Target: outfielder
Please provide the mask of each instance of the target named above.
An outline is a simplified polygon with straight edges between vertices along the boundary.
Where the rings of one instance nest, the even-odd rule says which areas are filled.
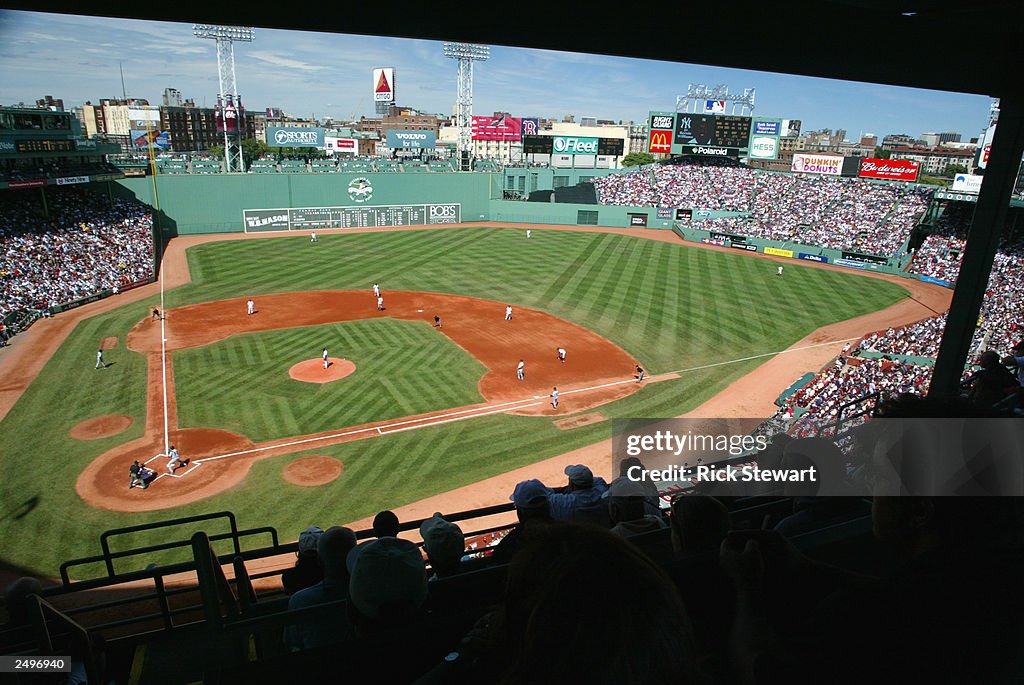
[[[777,276],[782,277],[783,275],[783,267],[784,266],[780,265],[777,268]]]
[[[517,380],[524,380],[524,375],[525,365],[524,360],[520,359],[518,363],[517,368]]]
[[[509,322],[512,318],[512,308],[511,304],[506,306],[505,315],[505,320]]]
[[[532,231],[529,229],[527,229],[526,232],[526,238],[529,239],[530,239],[532,235]]]
[[[314,231],[315,232],[311,232],[311,238],[310,242],[312,243],[316,243],[318,242],[318,238],[316,232]]]
[[[106,368],[106,365],[103,359],[102,349],[98,349],[97,352],[95,369]]]
[[[324,369],[328,369],[330,365],[328,351],[325,347],[322,354]]]
[[[255,313],[255,302],[251,298],[247,300],[247,315],[251,315]]]

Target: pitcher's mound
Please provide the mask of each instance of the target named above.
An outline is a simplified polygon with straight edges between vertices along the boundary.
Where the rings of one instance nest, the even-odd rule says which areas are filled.
[[[290,463],[283,469],[282,476],[287,482],[301,486],[317,486],[330,483],[341,475],[343,471],[343,463],[334,458],[320,455],[299,458]]]
[[[325,383],[342,379],[352,374],[356,369],[355,364],[348,360],[329,358],[330,365],[328,369],[323,368],[323,358],[301,361],[289,368],[289,376],[297,381],[316,383]]]
[[[124,415],[104,415],[85,420],[72,427],[68,433],[71,438],[82,440],[94,440],[109,437],[122,432],[131,426],[133,422],[132,417]]]

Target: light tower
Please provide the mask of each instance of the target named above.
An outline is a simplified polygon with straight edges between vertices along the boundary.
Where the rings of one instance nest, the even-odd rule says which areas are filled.
[[[756,98],[756,88],[745,88],[742,95],[730,95],[728,86],[724,84],[717,85],[712,88],[705,84],[694,84],[690,83],[686,95],[678,96],[676,100],[676,112],[685,112],[689,113],[692,106],[692,113],[706,113],[725,114],[724,107],[731,107],[731,114],[736,115],[738,108],[740,116],[753,116]],[[722,103],[723,110],[709,112],[704,109],[707,102]]]
[[[458,149],[460,169],[464,171],[470,171],[471,131],[473,96],[473,62],[478,61],[486,61],[489,57],[489,46],[479,44],[445,42],[443,46],[444,56],[458,61],[457,125],[459,130],[458,141]]]
[[[252,42],[254,38],[254,28],[247,27],[195,24],[193,28],[193,35],[198,38],[216,40],[219,88],[217,104],[218,114],[218,127],[223,126],[226,172],[244,172],[241,150],[240,139],[244,126],[244,115],[237,89],[233,48],[233,42]],[[224,105],[221,111],[221,99],[223,95]]]

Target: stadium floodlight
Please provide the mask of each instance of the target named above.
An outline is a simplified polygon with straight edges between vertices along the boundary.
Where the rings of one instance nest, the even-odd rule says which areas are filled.
[[[233,98],[240,101],[237,90],[233,46],[234,42],[252,42],[255,37],[253,27],[193,24],[193,33],[196,38],[216,40],[219,84],[218,100],[222,95],[229,100]],[[227,172],[235,171],[244,172],[244,168],[238,131],[230,135],[225,126],[224,135],[225,165]]]
[[[490,55],[489,46],[480,44],[449,42],[444,42],[443,47],[444,56],[458,61],[457,106],[458,150],[460,169],[469,171],[469,153],[472,147],[471,134],[473,95],[473,62],[478,61],[486,61]]]

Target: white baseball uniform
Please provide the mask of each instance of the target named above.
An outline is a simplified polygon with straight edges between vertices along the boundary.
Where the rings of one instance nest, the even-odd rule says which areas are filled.
[[[253,300],[249,299],[247,302],[247,313],[250,315],[254,314],[254,310],[255,304]]]
[[[329,360],[328,349],[324,348],[322,356],[323,358],[324,367],[326,370],[329,366]]]
[[[524,380],[524,374],[525,364],[522,359],[517,366],[517,378],[520,380]]]
[[[383,297],[378,295],[377,300],[377,308],[378,310],[382,310],[384,309],[383,302]]]
[[[552,392],[550,396],[551,396],[552,403],[553,409],[557,409],[558,404],[559,392],[556,387]]]
[[[509,304],[509,306],[506,306],[505,316],[505,320],[507,321],[512,319],[512,308]]]
[[[379,285],[375,283],[373,286],[373,291],[375,296],[378,297],[380,296],[380,290]]]
[[[562,362],[564,363],[566,354],[566,350],[564,348],[558,347],[557,350],[558,359]]]

